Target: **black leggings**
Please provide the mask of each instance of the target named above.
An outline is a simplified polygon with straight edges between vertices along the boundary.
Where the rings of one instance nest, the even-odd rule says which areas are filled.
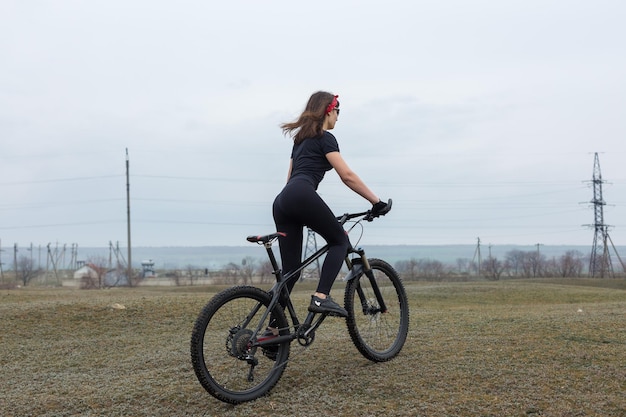
[[[282,268],[285,273],[295,269],[300,265],[302,258],[303,234],[303,227],[307,226],[323,237],[330,247],[323,263],[320,280],[316,291],[325,294],[329,294],[332,286],[341,268],[350,244],[347,234],[330,209],[317,193],[313,186],[307,180],[291,180],[276,198],[273,205],[273,214],[277,231],[286,233],[285,237],[279,238],[279,245],[282,263]],[[293,279],[289,285],[290,292],[297,279]]]

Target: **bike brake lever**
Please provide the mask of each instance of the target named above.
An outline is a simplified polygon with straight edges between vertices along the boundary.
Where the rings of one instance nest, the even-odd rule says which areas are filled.
[[[368,211],[365,217],[364,217],[366,221],[371,222],[375,218],[386,215],[391,209],[392,205],[392,199],[388,199],[387,205],[384,211],[375,215],[372,212],[372,210],[368,210]]]

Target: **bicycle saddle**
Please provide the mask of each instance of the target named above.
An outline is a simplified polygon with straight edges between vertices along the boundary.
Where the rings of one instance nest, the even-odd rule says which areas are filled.
[[[278,238],[279,237],[285,237],[287,233],[280,232],[276,232],[268,235],[255,235],[249,236],[247,237],[247,241],[257,243],[261,242],[262,243],[266,243],[274,240]]]

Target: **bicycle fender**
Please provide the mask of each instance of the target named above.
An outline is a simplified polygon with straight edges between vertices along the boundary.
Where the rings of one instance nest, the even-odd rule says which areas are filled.
[[[346,282],[351,280],[363,274],[363,265],[361,264],[354,264],[352,269],[349,272],[342,280]]]

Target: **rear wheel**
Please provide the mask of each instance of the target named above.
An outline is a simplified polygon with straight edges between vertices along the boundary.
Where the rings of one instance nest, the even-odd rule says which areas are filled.
[[[372,276],[368,277],[366,273],[362,273],[348,282],[345,292],[345,307],[348,312],[347,325],[350,336],[356,347],[363,356],[375,362],[381,362],[390,360],[400,352],[407,338],[409,323],[409,314],[408,299],[402,281],[393,267],[386,262],[379,259],[369,259]],[[387,311],[382,311],[380,303],[376,294],[375,289],[379,289]],[[354,259],[354,267],[362,267],[361,259]]]
[[[201,311],[194,325],[190,347],[191,359],[196,376],[203,387],[212,395],[222,401],[235,404],[256,399],[268,393],[279,380],[286,367],[290,346],[289,342],[269,347],[275,351],[275,360],[264,355],[261,348],[252,346],[251,340],[262,316],[271,300],[270,294],[255,287],[241,286],[228,289],[215,295]],[[282,308],[277,307],[272,314],[282,334],[288,334],[288,325]],[[261,338],[268,324],[267,319],[257,337]]]

